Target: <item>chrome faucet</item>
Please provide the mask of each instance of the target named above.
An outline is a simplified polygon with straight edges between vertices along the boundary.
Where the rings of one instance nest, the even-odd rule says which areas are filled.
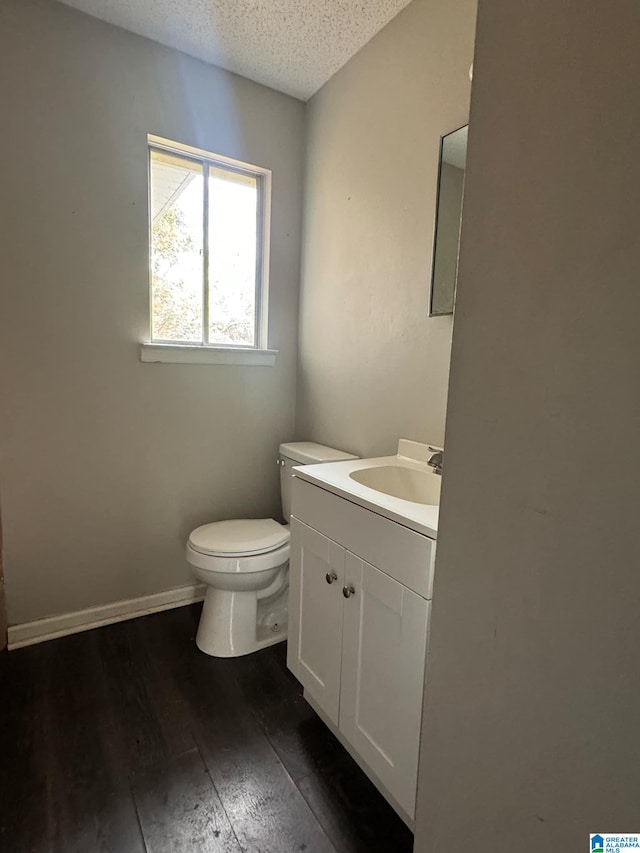
[[[439,449],[429,446],[429,450],[434,454],[428,459],[427,464],[433,468],[435,474],[442,475],[444,452],[442,449]]]

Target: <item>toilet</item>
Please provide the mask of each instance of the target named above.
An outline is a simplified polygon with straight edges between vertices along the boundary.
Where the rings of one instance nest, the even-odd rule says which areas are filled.
[[[226,520],[202,525],[191,532],[186,547],[186,557],[197,579],[207,587],[195,644],[205,653],[217,657],[234,657],[248,654],[286,639],[288,615],[287,606],[289,557],[290,551],[288,522],[290,517],[292,473],[293,466],[348,460],[358,458],[350,454],[310,442],[292,442],[279,445],[279,459],[282,506],[285,524],[269,519]]]

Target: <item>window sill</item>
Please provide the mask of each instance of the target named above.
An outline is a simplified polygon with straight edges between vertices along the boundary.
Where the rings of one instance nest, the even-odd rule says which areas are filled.
[[[269,349],[236,348],[230,347],[151,343],[142,343],[140,349],[140,361],[150,363],[199,364],[212,364],[258,366],[274,366],[278,351]]]

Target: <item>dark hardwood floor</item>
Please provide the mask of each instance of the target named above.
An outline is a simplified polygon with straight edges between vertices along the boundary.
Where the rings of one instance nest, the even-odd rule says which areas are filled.
[[[285,643],[243,658],[227,660],[211,658],[197,651],[194,640],[200,608],[198,604],[0,654],[0,852],[5,853],[109,853],[285,853],[297,851],[312,853],[407,853],[412,850],[412,834],[302,698],[300,686],[285,667]]]

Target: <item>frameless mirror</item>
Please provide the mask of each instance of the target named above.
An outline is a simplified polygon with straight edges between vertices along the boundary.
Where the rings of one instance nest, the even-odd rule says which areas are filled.
[[[434,248],[429,316],[452,314],[454,306],[458,261],[458,256],[466,161],[468,125],[441,137]]]

